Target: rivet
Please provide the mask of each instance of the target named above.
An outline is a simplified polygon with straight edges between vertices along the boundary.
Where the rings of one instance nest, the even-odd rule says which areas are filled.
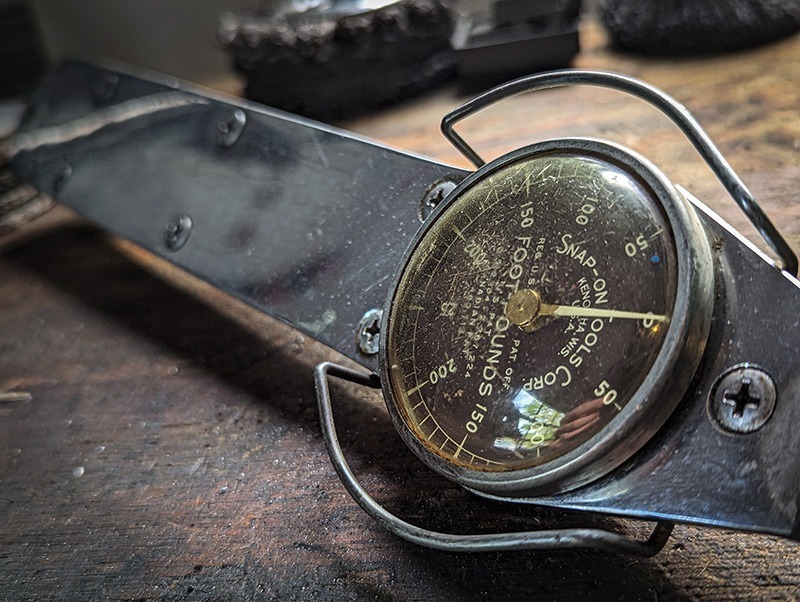
[[[246,115],[244,111],[238,108],[233,110],[230,114],[218,121],[216,125],[216,143],[220,146],[227,148],[233,146],[239,139],[246,123]]]
[[[192,226],[192,221],[190,216],[186,214],[178,214],[169,220],[164,226],[164,233],[163,238],[165,246],[172,251],[176,251],[183,247],[187,241],[191,232]]]
[[[98,79],[93,88],[93,95],[96,102],[105,103],[111,100],[117,88],[119,81],[119,75],[112,73],[103,73]]]

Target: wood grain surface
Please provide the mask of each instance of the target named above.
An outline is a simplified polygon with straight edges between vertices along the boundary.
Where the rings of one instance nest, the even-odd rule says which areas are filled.
[[[28,227],[0,241],[0,599],[115,600],[275,600],[792,600],[800,598],[800,545],[779,539],[680,526],[663,552],[650,560],[590,551],[453,555],[419,548],[391,536],[368,518],[346,494],[332,470],[320,435],[311,374],[314,364],[337,356],[325,348],[58,208]],[[800,37],[746,52],[689,60],[645,60],[608,51],[600,30],[589,22],[576,66],[616,70],[643,78],[673,94],[696,114],[795,249],[800,249]],[[422,467],[399,440],[376,393],[337,383],[333,389],[343,442],[350,461],[370,491],[391,510],[421,526],[462,533],[568,525],[608,526],[642,534],[647,526],[600,517],[491,503],[477,499]],[[644,154],[737,227],[753,232],[688,144],[653,109],[623,95],[576,88],[518,97],[479,115],[458,129],[489,157],[535,140],[567,135],[590,135],[618,141]],[[465,166],[437,131],[439,118],[466,98],[455,87],[342,126],[399,147]]]

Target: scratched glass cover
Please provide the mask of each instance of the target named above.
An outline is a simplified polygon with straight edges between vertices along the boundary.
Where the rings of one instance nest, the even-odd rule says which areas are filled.
[[[402,275],[389,318],[388,347],[391,386],[399,412],[416,437],[431,451],[455,463],[483,471],[513,470],[542,464],[586,442],[612,420],[634,396],[655,361],[664,340],[674,302],[677,266],[673,240],[667,217],[647,186],[628,170],[602,157],[585,157],[563,151],[521,159],[502,168],[462,192],[423,237]]]

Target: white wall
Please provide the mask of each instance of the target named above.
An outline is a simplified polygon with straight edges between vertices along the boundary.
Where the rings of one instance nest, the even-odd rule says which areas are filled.
[[[30,0],[40,25],[46,52],[53,63],[69,58],[110,58],[173,75],[180,78],[212,85],[218,81],[232,76],[229,60],[216,39],[216,30],[220,14],[226,10],[243,9],[255,10],[266,4],[263,0]]]

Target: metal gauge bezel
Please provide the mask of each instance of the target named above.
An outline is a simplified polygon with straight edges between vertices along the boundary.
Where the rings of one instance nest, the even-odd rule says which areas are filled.
[[[710,248],[703,228],[693,210],[668,179],[650,162],[622,146],[591,138],[569,138],[544,141],[516,150],[485,165],[465,178],[435,210],[414,238],[394,276],[382,317],[380,348],[381,383],[385,401],[394,424],[406,444],[429,467],[467,488],[492,495],[522,497],[570,490],[596,479],[617,467],[632,456],[667,420],[686,392],[704,350],[710,326],[713,304],[713,272]],[[667,334],[650,372],[622,410],[604,428],[574,449],[541,465],[516,470],[492,472],[476,470],[454,464],[430,450],[414,433],[402,415],[390,378],[388,345],[392,344],[390,328],[402,280],[410,261],[434,223],[448,211],[462,194],[484,178],[515,162],[540,155],[566,152],[593,157],[615,164],[640,181],[652,194],[654,200],[660,204],[672,229],[677,261],[676,296]]]

